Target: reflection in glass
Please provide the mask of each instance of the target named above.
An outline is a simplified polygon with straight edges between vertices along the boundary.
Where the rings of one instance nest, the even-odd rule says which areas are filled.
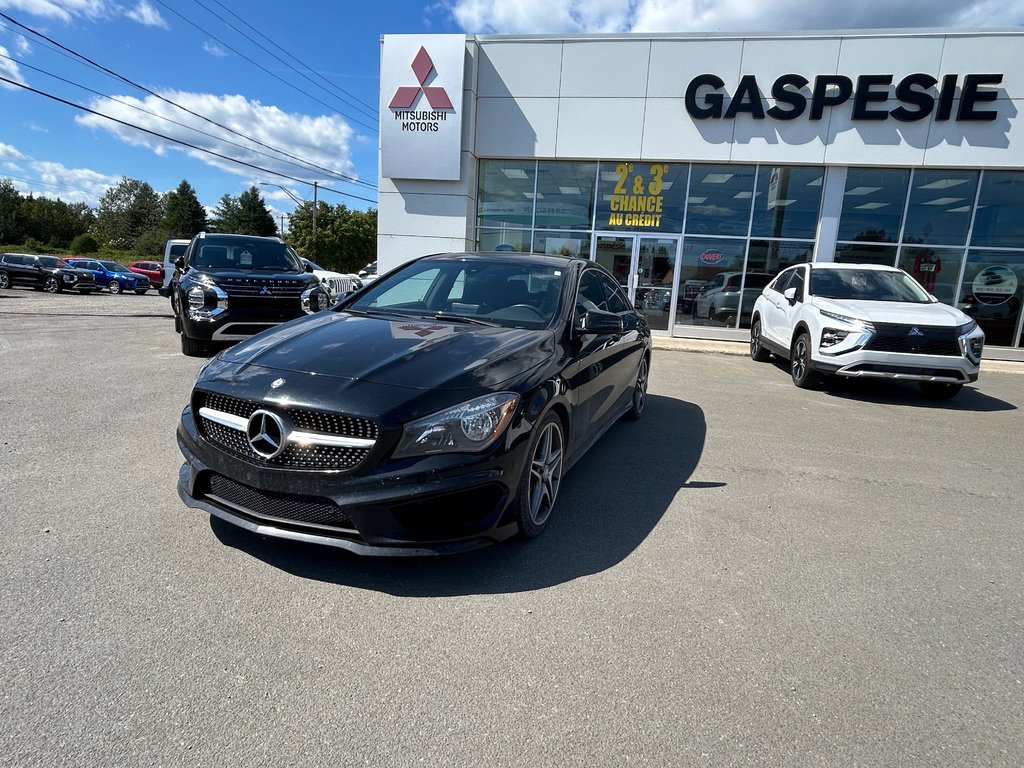
[[[671,309],[671,301],[678,247],[677,238],[642,237],[639,243],[638,277],[635,304],[637,308],[646,314],[650,327],[655,330],[668,330]]]
[[[504,229],[480,229],[477,234],[478,240],[478,248],[483,251],[511,251],[530,252],[530,230]]]
[[[727,278],[722,276],[743,275],[746,241],[723,238],[690,237],[684,239],[678,282],[678,294],[676,322],[688,324],[735,327],[738,319],[735,312],[728,312],[721,298]]]
[[[982,180],[971,240],[971,246],[986,246],[1019,248],[1024,246],[1024,172],[998,171],[985,171]]]
[[[1024,252],[988,251],[971,249],[968,254],[958,307],[976,319],[986,335],[986,344],[1005,346],[1020,345],[1021,306],[1024,295]]]
[[[955,290],[964,254],[964,248],[938,248],[918,246],[904,246],[900,253],[899,267],[913,276],[927,291],[946,304],[955,305]]]
[[[629,236],[613,236],[600,236],[596,238],[595,260],[609,271],[628,294],[629,273],[631,267],[634,238]]]
[[[837,245],[834,260],[840,263],[865,263],[895,266],[897,250],[895,246],[862,243],[862,244]]]
[[[537,253],[552,254],[567,256],[578,256],[589,258],[590,232],[555,232],[537,231],[534,237],[533,252]]]
[[[755,171],[754,166],[734,165],[716,165],[694,164],[692,168],[692,177],[687,201],[686,230],[687,234],[713,234],[743,236],[748,235]]]
[[[887,242],[896,242],[900,231],[910,174],[907,169],[866,169],[850,168],[848,172],[837,236],[838,241]]]
[[[746,279],[744,285],[744,309],[739,318],[741,328],[749,327],[753,304],[760,292],[778,273],[794,264],[812,261],[814,245],[812,242],[798,241],[780,241],[752,240],[748,250]]]
[[[687,183],[688,164],[624,162],[602,162],[600,168],[596,228],[603,230],[625,230],[643,232],[681,233]]]
[[[902,239],[904,243],[962,245],[966,243],[976,192],[979,174],[975,171],[929,170],[918,170],[914,173],[906,222]]]
[[[560,229],[590,229],[592,225],[592,212],[597,162],[564,162],[544,161],[537,164],[536,216],[535,226],[539,228]]]
[[[752,236],[814,239],[816,235],[821,199],[824,170],[819,167],[760,166],[759,170],[753,210]]]
[[[499,226],[531,229],[533,222],[535,161],[515,161],[482,160],[480,164],[479,179],[478,226]]]

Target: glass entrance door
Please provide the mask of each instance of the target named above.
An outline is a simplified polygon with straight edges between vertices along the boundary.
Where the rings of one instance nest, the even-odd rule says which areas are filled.
[[[617,233],[613,234],[599,234],[595,236],[592,258],[607,268],[627,293],[637,309],[645,313],[652,330],[668,330],[674,307],[674,278],[676,274],[680,237],[659,237]]]

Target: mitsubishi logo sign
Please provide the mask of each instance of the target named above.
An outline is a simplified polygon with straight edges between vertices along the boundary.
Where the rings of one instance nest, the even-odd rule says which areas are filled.
[[[412,107],[420,93],[424,94],[432,110],[452,110],[453,106],[444,87],[432,87],[426,85],[429,77],[434,71],[434,65],[425,48],[421,46],[412,63],[412,69],[420,86],[402,86],[398,88],[389,106],[393,110],[404,110]]]
[[[461,114],[464,72],[466,64],[466,37],[461,35],[385,35],[382,44],[381,79],[381,168],[383,176],[393,178],[440,180],[457,180],[461,177],[462,151]]]

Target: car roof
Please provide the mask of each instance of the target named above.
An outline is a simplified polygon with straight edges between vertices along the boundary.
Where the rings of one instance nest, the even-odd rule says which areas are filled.
[[[897,272],[902,271],[893,266],[868,263],[859,264],[857,263],[820,263],[816,262],[811,264],[812,269],[818,270],[822,269],[837,270],[859,270],[882,271]]]
[[[242,241],[262,241],[283,244],[284,241],[278,237],[272,236],[260,236],[231,233],[205,232],[200,232],[194,237],[201,240],[206,239],[226,239]]]
[[[457,261],[474,258],[485,258],[492,261],[507,263],[518,263],[531,262],[564,267],[573,262],[591,262],[581,257],[506,251],[497,252],[475,251],[439,253],[422,257],[423,260],[434,260]]]

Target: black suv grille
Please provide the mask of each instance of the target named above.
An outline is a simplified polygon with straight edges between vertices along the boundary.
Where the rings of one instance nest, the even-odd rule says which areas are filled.
[[[306,282],[283,280],[249,278],[245,279],[223,279],[217,281],[218,285],[228,294],[229,298],[242,297],[280,298],[298,299],[308,286]]]
[[[269,460],[260,456],[252,449],[244,432],[217,423],[199,416],[199,409],[205,407],[248,419],[257,408],[267,407],[261,403],[198,390],[194,398],[194,408],[200,432],[205,438],[231,453],[250,462],[263,466],[316,471],[340,471],[353,469],[367,457],[370,448],[289,444],[282,454]],[[275,408],[286,414],[298,430],[341,436],[377,440],[378,426],[371,420],[311,410]]]
[[[354,524],[338,505],[329,499],[319,497],[295,495],[261,490],[247,486],[215,473],[210,473],[203,481],[205,489],[200,495],[238,512],[256,517],[341,529],[350,532],[356,532]]]
[[[948,327],[901,324],[892,324],[876,323],[874,335],[865,346],[864,350],[901,353],[931,355],[961,356],[957,336],[957,329]]]

